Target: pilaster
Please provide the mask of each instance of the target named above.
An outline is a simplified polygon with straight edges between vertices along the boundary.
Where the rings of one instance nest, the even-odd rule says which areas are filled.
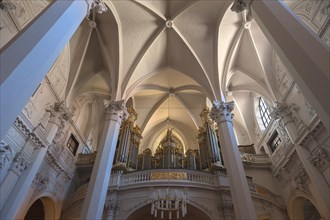
[[[301,128],[306,129],[306,128],[299,116],[297,112],[299,108],[295,105],[288,105],[284,103],[276,102],[273,112],[270,115],[280,123],[284,125],[287,133],[295,147],[297,153],[303,166],[303,171],[297,173],[295,180],[297,184],[298,189],[307,192],[308,188],[305,183],[307,174],[311,182],[311,191],[314,197],[317,202],[320,209],[321,215],[326,219],[330,218],[330,213],[328,208],[326,208],[330,206],[330,199],[328,195],[330,194],[330,188],[325,178],[318,167],[321,166],[324,157],[327,157],[327,153],[317,146],[317,152],[312,155],[310,151],[297,143],[298,132]]]

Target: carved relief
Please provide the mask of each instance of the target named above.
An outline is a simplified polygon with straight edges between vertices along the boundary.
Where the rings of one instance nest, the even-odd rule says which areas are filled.
[[[58,68],[53,69],[53,70],[49,76],[49,80],[51,84],[58,96],[63,92],[66,82],[59,68]]]
[[[309,159],[310,162],[321,171],[322,171],[326,168],[329,163],[329,158],[327,152],[323,149],[318,149],[316,153]]]
[[[0,43],[0,48],[1,48],[13,37],[18,33],[18,30],[13,21],[10,17],[9,13],[3,11],[2,13],[1,11],[0,22],[0,36],[1,34]],[[14,6],[12,3],[11,4]]]
[[[150,178],[150,180],[156,180],[169,179],[186,180],[187,180],[187,173],[183,172],[162,172],[158,173],[151,173]]]
[[[293,81],[289,75],[289,74],[286,68],[280,59],[277,54],[274,54],[274,69],[276,80],[276,84],[278,95],[280,100],[283,100],[285,96],[290,88],[293,82]]]
[[[319,0],[306,0],[308,1],[304,1],[294,9],[295,12],[303,14],[310,20],[314,14],[318,7],[321,1]]]
[[[22,152],[18,152],[20,153],[16,153],[16,154],[13,161],[11,168],[17,175],[21,175],[23,171],[27,169],[30,164],[30,161],[28,161],[27,156]]]
[[[16,9],[9,12],[13,18],[15,22],[19,28],[20,29],[22,29],[32,18],[31,14],[28,9],[26,3],[26,1],[13,1],[11,2],[15,5]]]
[[[31,99],[25,106],[24,108],[25,112],[28,117],[29,118],[31,119],[33,115],[33,113],[34,113],[36,109],[34,105],[31,101]]]
[[[322,2],[312,21],[314,24],[320,28],[322,27],[322,26],[326,21],[329,17],[330,13],[330,2],[328,1],[322,1]]]
[[[296,173],[293,178],[293,182],[294,181],[291,186],[292,190],[299,190],[303,191],[308,192],[309,190],[307,183],[307,182],[309,178],[306,172],[303,168],[300,168]]]
[[[106,219],[113,219],[114,216],[119,209],[119,205],[114,201],[110,200],[106,200],[108,201],[105,201],[105,206],[104,204],[105,210]]]
[[[312,107],[306,99],[305,98],[305,102],[306,108],[305,109],[308,115],[309,119],[312,119],[316,114],[316,113]]]
[[[31,10],[32,10],[33,14],[36,15],[40,13],[49,3],[47,0],[31,0],[33,1],[29,1],[29,5]]]
[[[1,141],[0,144],[0,169],[1,169],[5,166],[6,162],[11,160],[12,156],[13,153],[11,148],[8,144],[3,141]]]
[[[35,190],[36,191],[41,191],[46,189],[49,182],[49,176],[44,174],[45,173],[42,173],[38,172],[35,177],[33,181],[32,186]]]

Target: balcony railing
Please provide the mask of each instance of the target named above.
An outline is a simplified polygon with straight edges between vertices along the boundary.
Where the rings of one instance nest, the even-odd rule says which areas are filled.
[[[119,173],[113,174],[109,184],[109,187],[119,185],[117,186],[124,187],[129,186],[134,184],[134,185],[142,183],[151,182],[155,183],[158,182],[164,182],[164,181],[168,182],[173,181],[171,182],[186,183],[192,183],[205,185],[212,186],[219,186],[219,175],[215,175],[210,173],[201,172],[197,171],[181,169],[153,169],[149,170],[140,171],[124,174]]]

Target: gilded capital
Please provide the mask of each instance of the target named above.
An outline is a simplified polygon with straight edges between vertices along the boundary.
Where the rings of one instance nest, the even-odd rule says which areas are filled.
[[[105,110],[106,120],[112,120],[121,123],[121,121],[127,117],[127,112],[124,100],[114,101],[110,101],[104,100],[104,104]]]
[[[213,103],[212,111],[211,109],[210,117],[218,124],[220,124],[222,122],[232,122],[233,114],[232,112],[234,108],[234,103],[233,101],[229,102],[215,101]]]
[[[206,123],[211,123],[212,121],[212,119],[210,117],[210,112],[211,112],[209,108],[207,107],[205,107],[200,114],[200,116],[203,122]]]
[[[135,111],[133,107],[129,107],[127,110],[128,114],[128,116],[127,120],[132,123],[134,123],[136,120],[138,115],[136,111]]]

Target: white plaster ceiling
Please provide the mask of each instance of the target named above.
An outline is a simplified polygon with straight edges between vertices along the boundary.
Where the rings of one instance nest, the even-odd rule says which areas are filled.
[[[94,29],[90,28],[87,20],[83,23],[71,41],[71,53],[74,57],[71,66],[69,83],[75,86],[67,91],[68,96],[74,96],[91,90],[100,91],[113,99],[133,99],[133,105],[138,113],[136,124],[142,128],[143,134],[142,147],[153,147],[153,141],[159,140],[165,135],[164,131],[169,127],[174,128],[176,136],[184,142],[186,148],[197,148],[197,130],[201,123],[199,114],[206,105],[208,99],[213,100],[221,98],[220,90],[225,94],[231,91],[237,104],[235,124],[239,125],[241,131],[248,137],[250,131],[246,127],[253,124],[253,98],[251,94],[259,94],[270,100],[274,97],[269,91],[269,70],[271,62],[272,54],[267,41],[255,22],[251,21],[251,28],[244,28],[247,17],[245,12],[238,14],[230,11],[231,1],[182,1],[172,0],[144,1],[130,0],[120,1],[104,1],[110,9],[105,14],[98,14],[93,18],[98,26]],[[171,27],[166,26],[166,21],[171,21]]]

